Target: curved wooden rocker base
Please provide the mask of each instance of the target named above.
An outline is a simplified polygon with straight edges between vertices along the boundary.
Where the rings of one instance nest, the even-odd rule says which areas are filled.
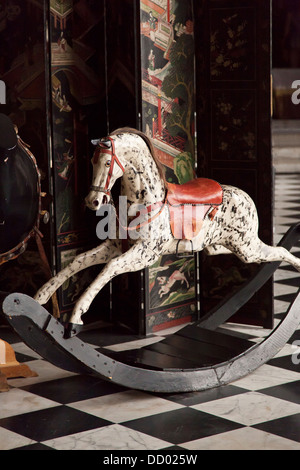
[[[297,296],[286,317],[272,333],[259,344],[253,344],[250,348],[234,357],[218,364],[198,368],[182,369],[175,365],[173,369],[156,370],[150,368],[134,366],[119,361],[96,350],[76,337],[64,340],[64,327],[56,320],[41,306],[30,297],[23,294],[11,294],[4,302],[3,308],[10,323],[29,346],[50,362],[59,367],[78,373],[98,374],[103,378],[126,387],[147,391],[165,393],[198,391],[216,387],[230,383],[247,375],[276,355],[289,339],[300,323],[300,295]]]
[[[64,339],[64,329],[61,323],[48,313],[47,310],[30,297],[19,293],[10,294],[3,302],[3,311],[7,320],[22,338],[25,343],[47,360],[57,366],[73,372],[93,374],[123,386],[151,392],[166,393],[197,391],[213,388],[230,383],[247,375],[275,356],[290,338],[300,324],[300,292],[296,297],[283,320],[269,335],[259,343],[252,343],[237,337],[231,332],[218,327],[235,313],[271,276],[280,264],[276,262],[263,265],[255,276],[236,293],[224,301],[201,321],[186,327],[162,341],[149,347],[122,355],[99,351],[77,337]],[[292,226],[279,244],[289,250],[300,237],[300,224]]]

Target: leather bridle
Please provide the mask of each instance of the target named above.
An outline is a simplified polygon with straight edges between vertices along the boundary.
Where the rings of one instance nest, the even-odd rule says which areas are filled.
[[[115,150],[114,142],[112,138],[108,137],[105,141],[105,143],[100,141],[98,142],[98,146],[94,154],[93,159],[93,163],[97,163],[99,156],[103,153],[111,155],[110,165],[108,175],[104,187],[97,185],[91,185],[90,189],[97,192],[102,192],[109,196],[111,193],[109,187],[112,176],[115,163],[117,164],[124,174],[125,169],[116,155]],[[107,140],[109,140],[111,144],[111,150],[107,146]]]
[[[97,192],[102,192],[109,196],[110,196],[110,202],[116,213],[117,220],[122,228],[127,231],[135,230],[139,229],[144,226],[147,225],[160,215],[165,206],[166,201],[159,201],[151,204],[140,211],[139,210],[139,215],[145,214],[149,214],[158,208],[159,210],[154,216],[150,216],[145,222],[140,223],[135,226],[129,227],[125,227],[121,225],[113,199],[109,187],[112,176],[115,163],[116,163],[124,174],[125,170],[123,166],[118,158],[115,153],[115,148],[113,139],[109,137],[105,138],[107,139],[101,141],[97,141],[97,148],[94,153],[93,159],[93,163],[97,164],[100,154],[104,154],[103,153],[111,155],[111,160],[108,175],[104,187],[97,185],[92,185],[90,189]],[[111,144],[111,149],[108,148],[108,139]]]

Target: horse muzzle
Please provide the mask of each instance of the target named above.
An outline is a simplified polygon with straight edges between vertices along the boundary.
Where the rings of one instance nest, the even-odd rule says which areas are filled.
[[[110,200],[110,196],[108,193],[91,191],[85,199],[85,203],[88,208],[95,211],[99,209],[102,205],[108,204]]]

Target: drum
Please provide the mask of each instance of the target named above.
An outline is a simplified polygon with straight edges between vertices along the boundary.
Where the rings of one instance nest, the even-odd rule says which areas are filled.
[[[0,264],[15,258],[25,251],[29,239],[36,234],[39,226],[41,199],[40,174],[34,157],[26,145],[17,134],[16,130],[12,122],[6,115],[0,114]]]

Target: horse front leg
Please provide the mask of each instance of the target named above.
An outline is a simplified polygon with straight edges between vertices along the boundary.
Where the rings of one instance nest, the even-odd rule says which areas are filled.
[[[65,332],[65,337],[70,337],[77,334],[78,328],[76,330],[76,325],[82,325],[81,316],[87,312],[92,302],[101,289],[112,279],[118,275],[127,272],[133,272],[144,268],[150,266],[159,258],[160,254],[155,251],[158,246],[152,246],[144,242],[138,242],[123,254],[111,260],[85,291],[76,303]]]
[[[100,245],[88,251],[76,256],[73,261],[41,287],[33,298],[42,305],[48,301],[59,287],[71,277],[80,271],[91,266],[109,262],[113,257],[121,254],[121,251],[113,240],[108,239]]]

